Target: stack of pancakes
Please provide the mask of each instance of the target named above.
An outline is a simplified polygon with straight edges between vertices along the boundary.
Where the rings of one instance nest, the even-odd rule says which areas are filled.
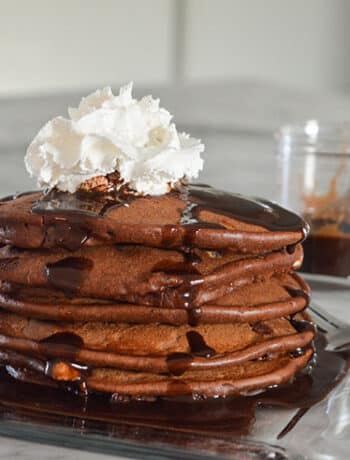
[[[123,397],[146,397],[188,395],[211,397],[250,393],[290,381],[311,360],[314,332],[304,311],[308,301],[308,286],[293,272],[302,263],[302,241],[307,231],[306,224],[297,216],[272,203],[217,191],[207,186],[184,186],[159,197],[77,192],[73,195],[59,192],[25,194],[0,201],[0,360],[12,376],[39,384],[110,393]]]

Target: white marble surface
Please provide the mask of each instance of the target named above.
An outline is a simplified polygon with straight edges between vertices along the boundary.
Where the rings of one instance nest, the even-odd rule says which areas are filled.
[[[249,94],[255,94],[255,100],[242,105],[240,116],[227,101],[222,101],[224,112],[220,111],[220,100],[211,100],[205,106],[200,94],[190,93],[183,99],[177,101],[173,94],[164,93],[171,105],[180,107],[180,124],[192,124],[191,133],[202,137],[207,145],[206,168],[201,180],[230,190],[276,198],[276,175],[273,139],[271,135],[274,127],[288,119],[307,118],[310,112],[315,116],[315,106],[321,117],[326,113],[326,108],[334,107],[335,118],[341,119],[350,108],[350,102],[343,99],[339,105],[337,98],[318,100],[308,112],[307,102],[299,96],[299,103],[291,93],[283,93],[279,90],[274,91],[274,98],[269,101],[268,92],[255,91],[251,86]],[[34,185],[26,175],[23,165],[23,156],[26,144],[43,121],[54,114],[61,113],[66,105],[67,96],[57,97],[40,100],[7,100],[0,103],[0,125],[0,195],[27,190]],[[76,459],[93,460],[104,457],[99,454],[83,452],[62,447],[55,447],[0,437],[0,458],[15,458],[19,460],[60,459]],[[332,290],[325,290],[320,287],[314,294],[315,299],[332,313],[350,322],[350,310],[348,306],[350,295],[350,290],[345,288],[336,292]],[[239,97],[239,90],[235,88],[231,91],[232,103],[243,100],[246,96]],[[194,103],[187,105],[188,111],[181,109],[181,101],[190,100]],[[290,104],[278,103],[278,98],[284,96]],[[10,118],[3,118],[9,107],[12,114]],[[251,124],[248,120],[249,109],[251,114]],[[266,114],[260,104],[265,105]],[[307,100],[312,101],[312,96]]]

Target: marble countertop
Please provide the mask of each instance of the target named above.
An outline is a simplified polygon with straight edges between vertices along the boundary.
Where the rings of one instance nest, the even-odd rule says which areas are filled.
[[[280,108],[280,112],[268,108],[275,115],[264,121],[264,113],[259,118],[255,113],[254,126],[247,126],[247,108],[242,119],[230,120],[229,111],[219,124],[211,112],[211,121],[201,119],[200,103],[193,115],[183,112],[180,123],[195,119],[191,133],[202,137],[207,145],[206,168],[201,180],[226,189],[246,193],[276,198],[276,164],[272,134],[273,128],[286,119],[288,115]],[[61,111],[52,109],[64,105],[59,97],[47,98],[38,104],[38,110],[33,112],[28,101],[8,100],[0,105],[0,117],[9,106],[12,111],[12,122],[7,117],[5,126],[0,126],[0,195],[31,189],[34,185],[25,173],[23,163],[23,155],[30,136],[48,117]],[[35,460],[44,459],[48,460],[73,459],[94,460],[105,456],[99,454],[59,447],[0,437],[0,459],[15,458],[19,460]],[[350,311],[348,304],[350,297],[350,287],[338,290],[326,290],[321,286],[313,292],[315,300],[329,310],[333,315],[338,316],[350,323]],[[291,111],[289,117],[295,120],[299,115],[307,119],[307,107],[305,101],[299,104],[289,95]],[[343,101],[341,106],[337,105],[337,114],[340,119],[350,107],[349,101]],[[325,112],[328,106],[325,101],[317,106],[320,113]],[[267,96],[261,97],[256,99],[268,107]],[[333,106],[336,107],[336,99],[332,100]]]

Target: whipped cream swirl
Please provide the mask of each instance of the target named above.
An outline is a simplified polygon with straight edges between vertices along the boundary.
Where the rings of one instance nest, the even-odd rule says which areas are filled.
[[[110,87],[99,90],[82,99],[78,108],[69,108],[69,118],[57,117],[50,121],[41,129],[28,148],[25,158],[26,167],[30,175],[37,178],[38,186],[50,189],[55,187],[62,191],[75,192],[81,184],[92,178],[118,172],[123,182],[140,194],[160,195],[168,192],[175,183],[182,179],[196,178],[203,167],[203,161],[200,154],[204,151],[204,146],[200,141],[184,133],[178,133],[175,124],[171,122],[172,117],[168,111],[158,105],[160,100],[147,96],[138,101],[132,97],[132,83],[121,88],[118,96],[114,96]]]

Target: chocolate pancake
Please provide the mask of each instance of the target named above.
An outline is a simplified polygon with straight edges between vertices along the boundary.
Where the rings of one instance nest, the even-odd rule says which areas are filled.
[[[223,352],[213,357],[209,356],[211,349],[207,344],[202,356],[191,355],[191,353],[177,352],[163,356],[114,353],[110,351],[99,351],[66,345],[63,340],[67,337],[71,337],[70,333],[59,333],[49,337],[48,341],[43,343],[27,339],[22,339],[4,335],[0,335],[0,348],[22,352],[26,354],[43,355],[48,359],[57,359],[59,364],[70,366],[68,361],[74,353],[74,363],[83,366],[92,366],[96,368],[103,366],[119,369],[125,369],[157,373],[181,374],[188,369],[201,370],[218,368],[237,365],[247,361],[252,361],[287,352],[291,353],[310,344],[314,336],[311,330],[301,333],[296,333],[283,337],[276,337],[252,344],[241,350]],[[188,337],[199,337],[198,332],[192,330],[187,332]],[[204,354],[206,349],[208,357]],[[201,336],[201,341],[205,339]],[[62,343],[57,342],[61,339]]]
[[[64,321],[95,321],[141,323],[145,324],[160,323],[179,325],[188,323],[189,319],[188,311],[183,309],[148,306],[123,303],[118,303],[88,298],[68,298],[60,291],[50,289],[32,288],[3,282],[0,286],[0,306],[5,310],[31,318]],[[253,283],[235,289],[228,295],[219,299],[213,304],[205,304],[191,312],[197,324],[241,322],[254,322],[293,315],[301,311],[306,307],[309,289],[299,276],[290,274],[278,277],[274,276],[267,280]]]
[[[312,346],[315,331],[303,311],[307,305],[310,289],[293,271],[301,266],[303,255],[301,242],[309,229],[301,218],[273,203],[223,192],[201,185],[185,185],[161,197],[139,196],[120,190],[112,193],[78,192],[71,194],[53,190],[49,194],[31,193],[3,200],[0,205],[0,327],[0,360],[13,377],[46,386],[76,388],[84,392],[102,392],[147,397],[197,394],[204,397],[223,396],[260,390],[289,381],[308,364],[313,355]]]
[[[228,366],[221,369],[215,369],[200,371],[187,371],[180,376],[171,376],[141,372],[136,372],[106,368],[97,368],[84,376],[86,369],[76,366],[70,366],[66,363],[54,363],[49,367],[46,361],[9,351],[0,352],[0,357],[3,363],[10,365],[10,373],[17,378],[31,381],[32,375],[22,371],[23,368],[51,377],[45,381],[41,381],[41,384],[52,385],[53,381],[83,383],[85,388],[89,391],[95,391],[120,394],[121,395],[150,396],[204,395],[208,397],[220,397],[236,394],[242,394],[253,391],[265,389],[275,385],[280,385],[289,381],[308,364],[313,354],[312,349],[307,349],[302,355],[294,357],[289,354],[285,354],[273,359],[252,361],[234,366]]]
[[[129,245],[125,246],[113,246],[85,247],[71,253],[64,250],[49,251],[45,250],[18,250],[6,246],[0,249],[0,279],[27,286],[42,287],[53,287],[72,295],[105,299],[110,299],[150,305],[169,307],[185,307],[190,304],[190,308],[213,301],[228,294],[233,290],[257,279],[267,279],[275,274],[289,272],[294,268],[298,268],[302,261],[302,249],[300,244],[293,251],[283,250],[264,255],[238,258],[230,253],[218,258],[211,258],[205,251],[194,259],[185,253],[173,250],[166,250]]]
[[[62,247],[75,250],[83,245],[123,243],[160,247],[178,247],[189,246],[216,249],[229,248],[241,253],[257,253],[280,249],[286,246],[293,245],[303,240],[308,230],[307,226],[301,218],[271,202],[223,192],[204,185],[187,185],[178,190],[165,195],[153,197],[136,197],[131,194],[125,196],[120,193],[114,195],[79,192],[72,194],[53,191],[46,195],[39,193],[26,194],[8,198],[0,202],[0,243],[26,248],[53,248]]]
[[[188,325],[177,326],[153,324],[145,325],[130,325],[126,323],[105,323],[101,322],[71,323],[52,322],[30,319],[10,313],[0,312],[0,334],[38,341],[44,341],[49,337],[59,334],[57,337],[63,340],[66,334],[72,334],[79,337],[87,349],[144,356],[149,356],[153,355],[166,356],[170,353],[190,353],[192,331],[194,336],[200,335],[203,341],[218,354],[228,351],[236,351],[266,339],[295,334],[296,330],[288,319],[282,318],[252,324],[246,323],[211,324],[192,327]]]
[[[141,389],[141,383],[145,385],[142,394],[187,394],[190,388],[212,391],[214,378],[219,382],[231,376],[239,381],[230,385],[226,392],[244,391],[246,383],[250,390],[254,379],[249,380],[249,384],[240,376],[252,375],[252,369],[259,371],[255,377],[260,377],[261,366],[265,372],[272,365],[277,366],[279,378],[284,379],[285,368],[294,369],[297,362],[306,361],[311,357],[309,352],[302,353],[304,361],[298,358],[288,359],[289,354],[308,346],[313,339],[314,333],[311,329],[307,328],[298,332],[287,319],[278,319],[253,325],[246,324],[209,325],[192,328],[188,326],[179,326],[142,325],[136,326],[111,323],[53,323],[28,319],[11,314],[0,313],[0,347],[3,351],[3,360],[13,366],[27,360],[27,367],[33,370],[43,372],[56,381],[77,381],[84,378],[88,386],[97,389],[107,377],[108,388],[114,387],[113,392],[125,392],[133,395]],[[264,375],[263,383],[278,378],[276,373],[272,376]],[[169,377],[159,378],[154,374],[167,374]],[[270,365],[259,365],[262,359]],[[279,367],[281,362],[286,363],[281,370]],[[130,370],[139,372],[130,374]]]

